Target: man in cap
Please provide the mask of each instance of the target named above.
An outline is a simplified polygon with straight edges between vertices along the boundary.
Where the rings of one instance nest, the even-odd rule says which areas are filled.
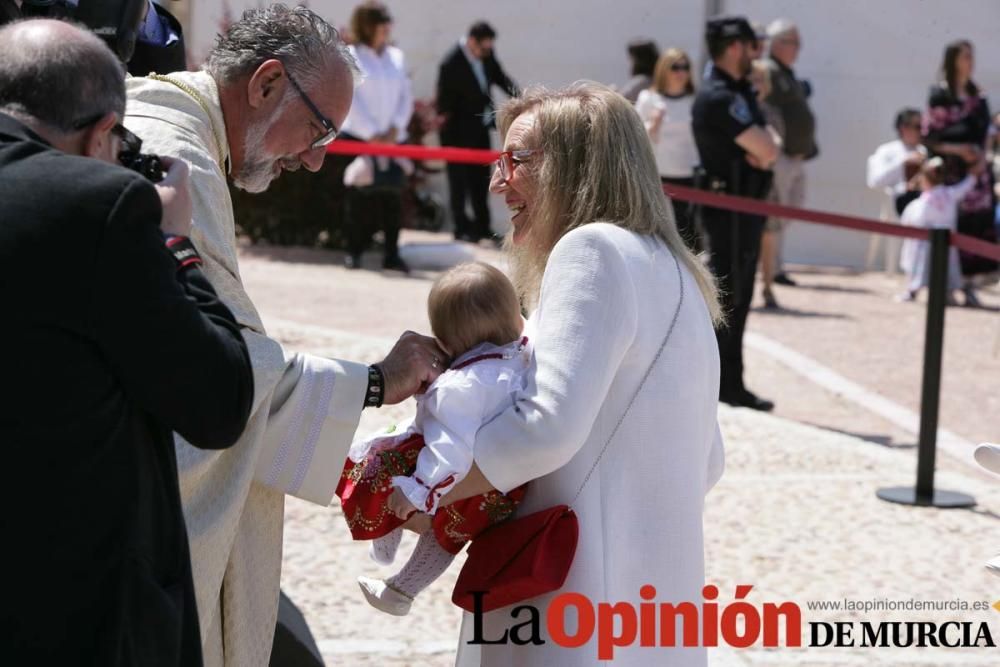
[[[706,27],[706,41],[713,63],[709,76],[697,96],[692,109],[692,126],[704,173],[704,186],[715,192],[764,199],[771,184],[771,168],[778,155],[780,142],[773,130],[767,128],[748,77],[751,67],[751,53],[757,40],[754,30],[744,17],[723,17],[710,20]],[[774,404],[758,397],[745,388],[743,381],[742,339],[751,300],[764,217],[704,207],[702,211],[702,224],[710,255],[710,266],[720,285],[728,322],[717,330],[721,364],[720,400],[729,404],[761,410],[771,410]]]

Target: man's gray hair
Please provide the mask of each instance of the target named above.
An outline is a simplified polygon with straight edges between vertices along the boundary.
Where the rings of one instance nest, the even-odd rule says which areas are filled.
[[[123,66],[105,43],[81,25],[71,24],[79,34],[67,39],[59,35],[67,27],[48,20],[33,19],[14,22],[0,29],[0,110],[16,116],[28,116],[59,132],[68,133],[80,129],[79,124],[86,121],[95,122],[111,111],[124,116],[126,102]]]
[[[266,7],[248,10],[222,34],[217,37],[216,43],[205,64],[205,69],[221,84],[230,83],[251,74],[265,61],[271,59],[280,60],[301,85],[308,88],[319,84],[329,65],[339,59],[349,70],[355,85],[361,81],[361,68],[336,29],[310,9],[300,6],[291,9],[282,4],[273,4]]]
[[[767,35],[769,39],[773,39],[797,31],[798,29],[796,24],[790,20],[785,18],[780,18],[771,22],[768,26],[767,31]]]

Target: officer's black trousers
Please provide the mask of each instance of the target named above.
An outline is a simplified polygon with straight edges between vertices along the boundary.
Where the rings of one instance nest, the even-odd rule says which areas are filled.
[[[720,289],[720,300],[727,320],[715,330],[719,346],[721,367],[720,392],[721,396],[734,396],[744,390],[743,379],[743,354],[742,343],[746,322],[754,292],[754,281],[765,217],[739,214],[739,222],[734,222],[734,215],[728,211],[705,207],[702,213],[702,225],[710,255],[709,266],[716,278]],[[737,229],[738,235],[734,246],[734,225],[738,225]]]

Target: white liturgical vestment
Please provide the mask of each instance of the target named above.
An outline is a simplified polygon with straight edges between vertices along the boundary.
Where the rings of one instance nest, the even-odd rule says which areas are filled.
[[[224,451],[197,450],[178,437],[176,444],[181,492],[189,538],[206,666],[262,667],[268,664],[277,614],[281,562],[284,493],[325,505],[331,502],[360,414],[367,385],[367,366],[288,352],[267,334],[241,282],[238,268],[233,207],[227,187],[229,148],[217,85],[207,72],[182,72],[156,78],[131,78],[127,83],[128,102],[125,125],[143,140],[143,152],[179,158],[188,162],[194,210],[192,240],[204,260],[203,270],[242,328],[253,366],[255,384],[253,410],[245,432],[234,446]]]

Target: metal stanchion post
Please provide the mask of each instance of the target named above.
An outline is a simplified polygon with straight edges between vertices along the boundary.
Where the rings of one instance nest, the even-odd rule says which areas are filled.
[[[931,255],[931,266],[926,321],[918,455],[916,487],[894,487],[879,489],[876,496],[886,501],[903,504],[947,508],[962,508],[974,506],[976,502],[972,496],[955,492],[934,489],[937,426],[938,422],[945,314],[948,286],[948,263],[950,231],[946,229],[931,229],[930,233]]]

